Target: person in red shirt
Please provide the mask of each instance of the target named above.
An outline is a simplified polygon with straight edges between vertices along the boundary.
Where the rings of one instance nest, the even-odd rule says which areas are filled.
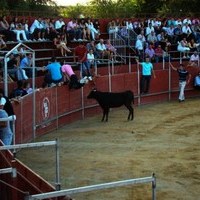
[[[75,48],[74,53],[74,62],[78,62],[79,65],[80,63],[80,68],[82,77],[87,78],[90,80],[92,80],[92,75],[91,77],[90,69],[87,59],[87,49],[84,45],[83,42],[79,42],[79,45]]]

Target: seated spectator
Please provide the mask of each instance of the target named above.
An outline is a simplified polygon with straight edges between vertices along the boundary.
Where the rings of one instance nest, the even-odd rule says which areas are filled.
[[[155,32],[155,30],[153,26],[152,27],[152,23],[149,23],[145,30],[145,36],[148,37],[149,33],[150,35],[152,31]]]
[[[191,52],[198,51],[200,44],[195,42],[196,41],[192,38],[188,43],[188,45],[190,49]]]
[[[147,42],[153,44],[153,46],[157,46],[157,37],[154,31],[151,31],[150,35],[149,33],[147,37]]]
[[[29,78],[27,76],[25,70],[19,67],[20,63],[20,56],[19,54],[15,54],[11,53],[9,57],[8,56],[7,65],[8,72],[9,76],[13,79],[11,80],[25,80]]]
[[[51,40],[52,40],[56,37],[58,33],[55,28],[55,19],[51,18],[53,19],[50,19],[49,24],[49,35],[48,39]]]
[[[172,25],[166,29],[166,31],[167,37],[170,43],[174,43],[175,38],[174,35],[174,29],[175,31],[174,25]]]
[[[199,60],[200,62],[199,57],[199,55],[197,51],[195,51],[191,56],[189,61],[188,66],[194,66],[198,67],[199,65]]]
[[[199,71],[198,75],[195,76],[194,81],[194,88],[196,89],[200,89],[200,73]]]
[[[188,23],[186,23],[188,22],[184,23],[182,27],[183,37],[187,37],[185,38],[190,39],[190,37],[192,33],[191,29]]]
[[[90,41],[90,42],[86,44],[86,47],[89,53],[90,50],[93,50],[93,52],[95,59],[97,58],[97,54],[96,45],[94,40]]]
[[[100,33],[100,27],[99,20],[98,19],[94,19],[94,20],[93,24],[95,29],[97,30],[98,34],[96,35],[96,39],[99,39]]]
[[[95,29],[93,23],[90,18],[88,18],[85,24],[90,33],[92,41],[93,40],[97,39],[95,38],[99,36],[99,32]]]
[[[83,42],[79,42],[79,45],[75,48],[74,53],[74,62],[77,62],[77,60],[79,65],[80,65],[81,76],[84,77],[91,79],[92,79],[91,73],[90,71],[90,67],[87,60],[87,52],[88,52],[86,47],[84,46]]]
[[[5,36],[0,34],[0,50],[3,50],[7,48],[7,46],[3,38]]]
[[[112,20],[112,21],[108,23],[108,27],[107,30],[108,28],[108,32],[111,36],[112,34],[115,39],[119,30],[119,28],[116,24],[114,20]]]
[[[45,32],[42,22],[42,18],[40,17],[37,18],[39,19],[35,19],[30,28],[30,34],[31,34],[33,39],[35,40],[35,39],[39,41],[45,41]]]
[[[22,97],[26,95],[27,95],[27,91],[25,89],[24,91],[23,84],[24,82],[22,80],[18,80],[17,83],[17,88],[12,91],[10,96],[11,100],[13,98],[17,98]]]
[[[32,55],[31,53],[27,54],[20,62],[20,68],[24,70],[25,70],[26,74],[28,77],[29,78],[33,77],[32,76],[32,69],[33,71],[32,64],[33,64]],[[36,76],[36,73],[35,74]]]
[[[23,86],[24,90],[26,90],[27,94],[31,94],[33,92],[33,88],[31,86],[30,82],[26,81],[24,81]]]
[[[177,24],[177,25],[174,29],[174,43],[177,43],[179,40],[180,42],[183,37],[182,26],[181,24]]]
[[[69,37],[69,40],[77,41],[78,39],[79,41],[83,39],[80,38],[82,38],[82,34],[81,29],[78,28],[77,20],[75,19],[71,19],[67,24],[67,33]]]
[[[23,41],[28,41],[26,36],[24,28],[20,22],[18,22],[18,17],[14,17],[10,25],[10,30],[14,32],[16,35],[16,39],[18,42],[22,42],[21,37],[23,38]]]
[[[82,39],[84,41],[90,40],[90,30],[86,27],[86,23],[84,19],[80,19],[78,22],[78,27],[80,30],[82,34],[81,40]]]
[[[67,41],[65,37],[64,39],[64,35],[57,34],[57,36],[58,37],[54,38],[53,42],[56,48],[59,49],[62,56],[65,57],[67,56],[67,52],[70,53],[71,53],[71,50],[67,47],[66,43],[67,45]]]
[[[110,40],[108,38],[106,41],[105,47],[106,46],[107,51],[109,51],[110,56],[110,60],[112,60],[116,61],[116,55],[117,49],[112,45]]]
[[[1,121],[0,124],[0,138],[4,144],[5,145],[11,145],[12,143],[13,134],[10,128],[9,121]],[[8,114],[7,113],[3,108],[6,102],[5,98],[2,97],[0,101],[0,118],[8,118]]]
[[[155,49],[155,59],[156,63],[161,62],[159,61],[163,61],[163,59],[166,61],[168,61],[169,57],[167,53],[162,49],[161,45],[157,45],[159,46]]]
[[[55,21],[55,28],[58,33],[61,33],[61,30],[64,25],[65,27],[65,22],[64,22],[62,17],[59,18],[59,19]]]
[[[10,30],[10,26],[7,20],[5,15],[1,18],[0,19],[0,34],[4,35],[5,36],[5,40],[8,41],[15,41],[15,34],[14,32]]]
[[[153,48],[153,44],[149,44],[149,45],[145,50],[145,58],[146,56],[150,58],[151,62],[155,61],[155,52]]]
[[[29,40],[27,41],[31,41],[31,35],[29,29],[29,23],[28,19],[22,19],[21,22],[24,32],[25,30],[26,38]]]
[[[84,82],[82,83],[81,84],[77,77],[72,68],[71,65],[65,64],[63,65],[62,65],[61,69],[64,76],[64,79],[67,79],[69,83],[69,89],[78,89],[84,86],[85,83]],[[66,80],[65,81],[66,83]]]
[[[189,54],[190,49],[187,41],[186,38],[183,38],[179,43],[178,41],[178,45],[177,50],[181,53],[183,53],[183,58],[186,58],[186,53],[188,58],[189,57],[188,52]]]
[[[168,52],[168,50],[171,45],[171,43],[169,42],[167,37],[164,31],[162,31],[157,35],[158,43],[158,44],[162,46],[161,47],[164,51]]]
[[[63,80],[63,78],[61,70],[61,65],[54,56],[53,58],[52,56],[51,63],[49,64],[43,69],[47,71],[47,72],[44,78],[44,81],[50,86],[54,86],[56,84],[60,85]]]
[[[98,58],[103,59],[108,58],[106,59],[110,59],[110,53],[107,49],[104,43],[104,40],[102,39],[101,38],[99,42],[96,46],[97,54],[98,54]]]

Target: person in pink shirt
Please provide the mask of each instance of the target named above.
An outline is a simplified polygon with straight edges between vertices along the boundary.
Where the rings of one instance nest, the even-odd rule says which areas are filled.
[[[86,80],[83,80],[79,81],[71,66],[72,65],[67,64],[63,64],[65,65],[62,65],[61,70],[64,76],[65,82],[68,80],[69,82],[69,88],[72,89],[78,89],[84,86],[86,82],[84,81]]]

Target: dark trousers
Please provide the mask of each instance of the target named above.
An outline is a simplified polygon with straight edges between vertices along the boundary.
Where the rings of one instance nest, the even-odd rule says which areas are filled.
[[[150,82],[151,78],[151,75],[142,75],[141,79],[140,88],[140,93],[148,93],[149,91]]]

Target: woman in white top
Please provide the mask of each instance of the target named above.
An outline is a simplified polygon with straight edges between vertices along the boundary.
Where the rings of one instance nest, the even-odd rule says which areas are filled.
[[[188,45],[188,43],[186,39],[187,38],[183,38],[179,43],[178,41],[178,45],[177,50],[182,53],[183,53],[183,58],[186,58],[185,52],[186,54],[187,52],[187,56],[188,58],[188,54],[190,50],[190,49]]]

